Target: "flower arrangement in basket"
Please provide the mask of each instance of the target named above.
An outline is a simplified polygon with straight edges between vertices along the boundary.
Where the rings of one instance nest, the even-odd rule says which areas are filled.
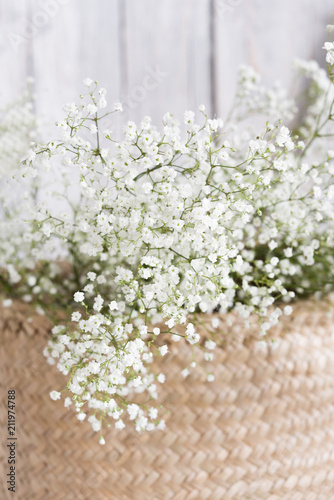
[[[84,81],[87,90],[78,104],[67,104],[65,119],[58,123],[60,139],[44,144],[34,142],[11,182],[24,187],[24,209],[29,221],[26,225],[15,223],[21,216],[17,205],[3,204],[7,217],[0,222],[5,239],[0,244],[1,284],[8,297],[21,297],[57,321],[44,354],[67,378],[64,406],[75,405],[78,420],[88,419],[104,445],[103,428],[113,422],[121,430],[129,419],[139,432],[164,428],[163,410],[159,409],[159,384],[168,383],[168,372],[160,372],[152,359],[168,356],[171,343],[189,343],[193,348],[193,361],[181,367],[180,384],[195,366],[197,353],[202,349],[208,384],[214,380],[215,350],[228,338],[228,329],[219,330],[219,317],[215,314],[201,337],[199,331],[203,314],[235,311],[243,320],[245,329],[256,321],[258,342],[272,343],[270,329],[293,310],[293,300],[314,295],[319,298],[332,290],[334,274],[334,149],[331,145],[333,135],[334,103],[333,71],[334,43],[326,42],[328,74],[315,63],[298,62],[298,68],[310,81],[304,116],[298,126],[286,126],[296,117],[297,107],[279,88],[265,90],[256,72],[241,67],[235,103],[227,120],[209,119],[203,106],[199,107],[200,119],[191,110],[185,113],[183,126],[169,113],[165,114],[161,127],[155,127],[147,116],[138,125],[131,121],[124,125],[120,137],[111,131],[111,114],[122,111],[120,102],[111,111],[106,100],[106,90],[90,79]],[[35,128],[34,118],[28,111],[26,126]],[[58,310],[67,311],[67,321],[57,319]],[[257,133],[251,125],[254,115],[261,125]],[[63,397],[56,389],[49,394],[54,401]],[[7,146],[4,142],[0,147],[0,161]],[[28,135],[22,142],[24,148],[32,138]]]

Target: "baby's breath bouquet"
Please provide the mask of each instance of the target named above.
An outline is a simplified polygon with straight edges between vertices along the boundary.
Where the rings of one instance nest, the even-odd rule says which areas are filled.
[[[291,315],[294,299],[331,292],[333,281],[334,206],[333,81],[334,45],[329,41],[325,46],[329,71],[322,70],[315,62],[297,62],[298,69],[309,81],[308,93],[300,102],[299,117],[294,102],[278,87],[265,89],[258,75],[249,68],[240,68],[235,104],[226,120],[209,119],[204,106],[200,106],[198,116],[192,111],[185,112],[183,125],[170,113],[165,114],[160,127],[155,127],[147,116],[139,124],[128,121],[120,132],[112,132],[113,114],[123,111],[120,102],[111,107],[106,102],[106,90],[90,79],[83,81],[87,89],[78,104],[68,103],[64,120],[58,123],[60,138],[56,141],[32,145],[22,167],[26,182],[33,178],[36,186],[35,213],[30,222],[31,239],[37,244],[36,271],[18,278],[15,290],[31,285],[28,300],[38,303],[48,315],[55,304],[68,308],[70,320],[55,324],[45,355],[68,379],[65,406],[75,404],[79,421],[88,418],[103,445],[102,426],[114,420],[116,429],[122,429],[128,419],[134,421],[137,431],[163,429],[164,423],[157,408],[158,386],[169,375],[150,368],[153,357],[167,356],[170,342],[186,342],[204,350],[206,360],[213,360],[215,347],[222,341],[218,332],[202,340],[198,332],[198,323],[203,313],[236,311],[244,320],[246,329],[251,318],[257,317],[259,338],[270,340],[270,328],[278,323],[281,314]],[[63,279],[58,278],[65,260],[69,265]],[[212,321],[212,333],[219,327],[219,318]],[[6,280],[11,283],[11,269],[7,266]],[[60,399],[61,392],[51,392],[52,399]],[[208,372],[208,381],[214,380],[213,369]],[[51,187],[45,197],[45,179]],[[51,260],[57,269],[50,275]],[[190,370],[184,365],[182,373],[185,377]],[[143,393],[138,404],[135,393]],[[259,130],[254,132],[254,123],[260,123]]]

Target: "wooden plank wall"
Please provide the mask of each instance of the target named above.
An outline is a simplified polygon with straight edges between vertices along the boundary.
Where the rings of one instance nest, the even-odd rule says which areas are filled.
[[[225,116],[233,95],[237,68],[242,63],[251,64],[262,73],[266,82],[273,82],[279,78],[286,86],[291,84],[291,62],[294,57],[325,59],[321,47],[327,36],[325,25],[334,22],[334,5],[332,0],[129,0],[0,0],[0,103],[5,102],[19,91],[28,75],[35,77],[36,110],[49,124],[62,117],[62,105],[77,98],[78,94],[83,91],[82,80],[88,76],[99,81],[107,89],[110,101],[121,99],[125,104],[125,118],[136,120],[148,114],[158,123],[166,110],[171,111],[181,118],[184,110],[197,108],[203,102],[210,112]]]

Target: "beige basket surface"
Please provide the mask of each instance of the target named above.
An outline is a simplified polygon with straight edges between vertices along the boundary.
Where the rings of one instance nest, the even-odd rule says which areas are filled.
[[[275,329],[274,336],[280,339],[278,349],[260,349],[257,342],[246,341],[240,321],[228,327],[226,317],[222,318],[222,331],[237,340],[216,351],[214,363],[201,362],[216,377],[213,383],[206,382],[205,370],[196,367],[184,381],[179,373],[191,361],[191,347],[185,343],[171,344],[171,354],[159,359],[160,371],[167,374],[166,382],[159,392],[159,399],[169,411],[166,430],[139,435],[130,428],[117,432],[112,428],[105,433],[106,446],[99,445],[98,438],[87,422],[79,423],[72,409],[65,409],[61,401],[54,402],[49,399],[49,391],[63,388],[67,379],[47,364],[43,354],[50,328],[49,322],[40,316],[29,321],[30,309],[17,303],[13,308],[0,308],[2,402],[6,401],[7,389],[16,389],[17,447],[17,494],[9,494],[3,479],[8,471],[6,451],[6,406],[1,404],[1,426],[3,430],[1,448],[1,498],[16,498],[20,500],[246,500],[334,500],[334,342],[333,315],[325,303],[304,302],[295,306],[295,312]]]

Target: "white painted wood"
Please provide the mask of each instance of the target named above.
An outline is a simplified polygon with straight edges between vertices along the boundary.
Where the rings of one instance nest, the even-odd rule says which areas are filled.
[[[10,2],[3,0],[0,4],[0,72],[1,76],[0,81],[0,105],[7,103],[21,90],[26,78],[33,73],[31,65],[31,39],[21,36],[26,34],[24,23],[28,12],[29,6],[25,0],[17,0]]]
[[[164,112],[169,109],[182,119],[183,110],[196,108],[203,102],[209,110],[225,116],[234,92],[237,68],[242,63],[253,64],[268,83],[279,79],[288,87],[292,82],[291,63],[294,57],[325,59],[321,47],[326,38],[325,24],[334,22],[333,0],[281,0],[277,2],[262,0],[10,0],[0,0],[0,104],[14,96],[23,85],[25,77],[32,74],[36,78],[37,113],[45,116],[49,124],[62,117],[62,104],[75,100],[83,90],[82,79],[88,76],[99,81],[101,85],[107,88],[109,101],[113,102],[122,97],[127,109],[122,119],[138,120],[144,115],[150,115],[159,123]],[[10,32],[23,37],[20,44],[15,47],[9,37]],[[119,128],[120,120],[115,120],[115,127]],[[153,77],[156,72],[166,74]]]
[[[46,28],[38,34],[34,40],[34,64],[36,83],[36,93],[38,97],[38,112],[42,113],[52,121],[62,118],[62,107],[66,102],[78,101],[79,95],[87,91],[82,82],[86,76],[99,81],[99,85],[108,89],[108,94],[112,101],[116,99],[120,91],[118,28],[118,6],[116,1],[101,0],[97,3],[89,0],[71,0],[66,4],[60,7],[59,11],[50,21]],[[29,1],[39,4],[33,0]]]
[[[319,1],[309,0],[280,0],[280,2],[270,2],[262,0],[214,0],[217,5],[216,9],[215,27],[217,34],[215,49],[216,53],[217,74],[216,85],[217,90],[218,112],[224,116],[228,110],[235,88],[236,71],[240,64],[250,64],[260,73],[267,84],[272,84],[277,80],[281,81],[286,87],[290,86],[293,79],[292,63],[295,58],[311,59],[315,58],[325,67],[324,52],[321,48],[327,38],[326,25],[334,21],[333,0],[323,0]],[[226,10],[226,5],[235,7]]]
[[[163,113],[169,111],[182,116],[183,111],[195,108],[203,101],[210,104],[210,84],[209,61],[210,56],[209,35],[209,0],[203,0],[195,2],[191,0],[161,0],[157,2],[150,0],[127,0],[127,34],[126,38],[128,55],[128,91],[130,95],[135,94],[136,87],[142,86],[146,76],[151,71],[146,68],[154,69],[158,67],[165,76],[158,77],[156,88],[148,92],[146,98],[136,104],[135,114],[141,116],[147,114],[152,115],[154,119],[160,121]]]

